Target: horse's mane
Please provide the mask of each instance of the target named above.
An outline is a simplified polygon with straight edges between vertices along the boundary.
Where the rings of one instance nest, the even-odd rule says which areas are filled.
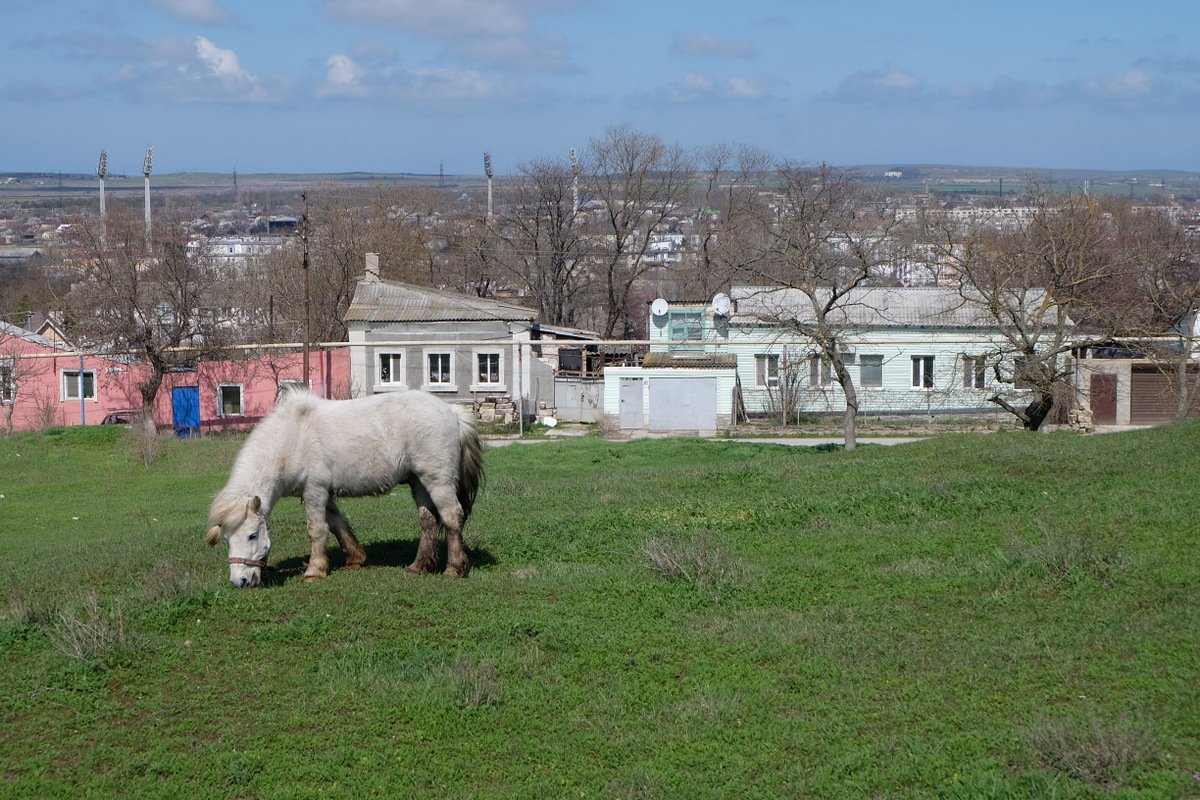
[[[208,516],[208,525],[213,526],[222,526],[229,527],[236,526],[246,516],[247,502],[247,497],[227,490],[223,490],[216,495],[211,505]]]

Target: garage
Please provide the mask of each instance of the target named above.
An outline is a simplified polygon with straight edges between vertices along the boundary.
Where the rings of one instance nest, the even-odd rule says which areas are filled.
[[[1179,388],[1173,373],[1166,373],[1155,367],[1135,367],[1131,370],[1130,397],[1130,423],[1136,425],[1153,425],[1171,421],[1176,418],[1179,400]],[[1200,416],[1200,406],[1194,393],[1188,417]]]

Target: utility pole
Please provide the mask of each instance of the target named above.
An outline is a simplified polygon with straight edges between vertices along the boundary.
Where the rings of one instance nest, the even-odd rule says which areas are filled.
[[[311,324],[310,305],[311,307],[309,270],[310,264],[309,235],[309,213],[307,192],[302,193],[303,209],[301,220],[303,287],[304,297],[303,301],[304,315],[303,371],[303,383],[306,388],[310,388],[310,356]]]

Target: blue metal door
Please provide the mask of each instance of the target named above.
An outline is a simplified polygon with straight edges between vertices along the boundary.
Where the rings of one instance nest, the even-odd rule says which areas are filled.
[[[185,437],[200,436],[200,413],[199,390],[197,386],[183,386],[172,388],[172,406],[173,426],[176,437]]]

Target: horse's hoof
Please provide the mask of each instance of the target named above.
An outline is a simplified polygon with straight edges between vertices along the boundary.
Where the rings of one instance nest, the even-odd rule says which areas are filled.
[[[452,567],[448,566],[443,573],[445,576],[461,578],[466,578],[469,572],[469,567],[463,568]]]
[[[303,577],[303,582],[307,584],[311,584],[321,580],[323,576],[311,575],[307,575]]]
[[[345,568],[349,570],[356,570],[364,568],[364,564],[360,563],[350,563],[345,565]]]

